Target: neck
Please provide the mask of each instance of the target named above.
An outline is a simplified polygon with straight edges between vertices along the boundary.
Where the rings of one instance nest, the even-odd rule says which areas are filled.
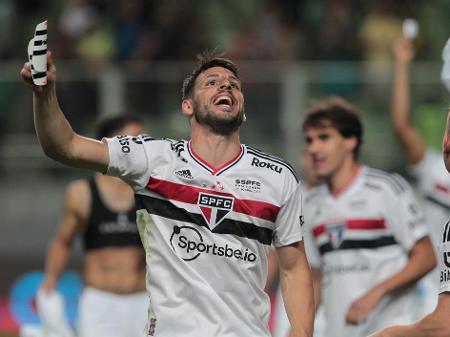
[[[241,146],[240,142],[239,133],[235,132],[227,136],[220,135],[213,133],[205,127],[197,125],[197,127],[192,127],[191,136],[191,146],[194,152],[213,167],[218,167],[234,158],[239,151]]]
[[[350,160],[346,160],[342,166],[335,172],[331,176],[327,183],[330,191],[334,196],[345,190],[349,186],[350,186],[358,172],[360,168],[360,165],[352,159]]]

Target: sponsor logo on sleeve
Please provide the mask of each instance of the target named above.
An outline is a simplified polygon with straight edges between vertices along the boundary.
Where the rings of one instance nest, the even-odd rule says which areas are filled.
[[[305,216],[301,215],[299,217],[299,222],[301,227],[303,227],[304,223],[304,217]]]
[[[128,136],[124,135],[120,135],[118,136],[117,137],[118,141],[121,146],[121,151],[124,153],[129,153],[130,151],[130,139]]]

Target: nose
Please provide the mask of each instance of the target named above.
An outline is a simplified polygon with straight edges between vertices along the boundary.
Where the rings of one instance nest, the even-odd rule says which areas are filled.
[[[306,152],[310,155],[317,153],[318,148],[318,144],[317,143],[314,139],[310,139],[307,143],[306,148]]]
[[[221,90],[225,90],[230,91],[232,89],[231,84],[227,81],[222,83],[221,82],[220,88]]]

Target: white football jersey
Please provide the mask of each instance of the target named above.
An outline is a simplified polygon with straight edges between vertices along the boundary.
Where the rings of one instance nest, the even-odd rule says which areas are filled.
[[[450,177],[444,165],[442,153],[428,148],[425,154],[424,158],[417,164],[411,167],[412,173],[417,180],[417,187],[423,199],[423,205],[427,224],[430,230],[430,236],[437,256],[439,257],[438,249],[441,242],[442,226],[450,216]],[[436,267],[433,271],[426,275],[420,282],[422,298],[420,317],[424,316],[432,312],[437,304],[437,293],[439,289],[439,269]]]
[[[439,293],[450,292],[450,220],[444,225],[444,230],[441,237],[441,242],[439,248],[439,252],[438,256],[440,276],[439,275],[440,284]]]
[[[170,337],[178,336],[193,337],[269,337],[268,320],[270,310],[268,297],[264,291],[267,274],[267,254],[271,244],[283,246],[302,240],[301,190],[292,168],[282,160],[245,145],[233,160],[217,168],[213,168],[194,153],[189,142],[164,139],[157,140],[145,135],[137,137],[120,136],[107,140],[110,158],[107,174],[120,177],[131,185],[136,192],[137,214],[137,223],[146,253],[147,273],[147,286],[150,296],[149,320],[145,336]]]
[[[409,251],[416,242],[427,234],[422,213],[417,204],[412,190],[405,180],[397,175],[392,175],[383,171],[361,166],[351,184],[337,195],[332,195],[325,184],[311,190],[305,200],[305,243],[310,264],[322,270],[322,303],[325,314],[326,327],[325,337],[358,337],[365,336],[387,325],[409,322],[415,318],[412,314],[417,295],[416,286],[411,286],[393,295],[386,295],[365,322],[356,326],[346,325],[345,317],[351,303],[376,285],[398,272],[406,265]]]
[[[448,219],[450,215],[450,177],[444,165],[442,153],[428,149],[423,159],[417,164],[412,167],[412,173],[417,179],[417,187],[425,199],[424,208],[426,219],[430,227],[430,235],[436,250],[441,241],[440,239],[442,226]]]

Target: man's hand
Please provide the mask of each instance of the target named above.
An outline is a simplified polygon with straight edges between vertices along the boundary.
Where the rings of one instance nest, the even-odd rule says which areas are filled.
[[[346,317],[346,323],[353,325],[357,325],[364,322],[372,311],[376,306],[384,295],[384,292],[379,287],[375,287],[358,299],[353,302],[347,312]]]
[[[21,75],[24,81],[32,88],[33,92],[39,95],[45,95],[49,93],[53,88],[55,84],[56,80],[56,68],[53,62],[52,58],[51,51],[47,51],[47,84],[43,86],[39,86],[34,84],[32,78],[31,66],[30,62],[26,62],[23,67],[21,71]]]

